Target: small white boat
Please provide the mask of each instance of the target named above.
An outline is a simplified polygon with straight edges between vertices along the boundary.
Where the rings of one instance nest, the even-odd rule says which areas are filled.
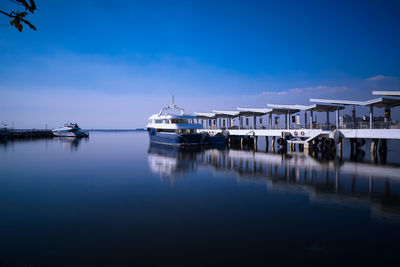
[[[52,132],[54,136],[63,137],[88,137],[89,135],[88,133],[81,130],[77,123],[67,123],[63,127],[52,130]]]

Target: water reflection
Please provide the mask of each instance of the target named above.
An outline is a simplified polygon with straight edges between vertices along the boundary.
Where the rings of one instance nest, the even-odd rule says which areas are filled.
[[[89,138],[75,137],[50,137],[52,138],[30,139],[22,139],[4,140],[0,140],[0,150],[2,150],[6,151],[11,150],[11,152],[14,148],[14,145],[19,144],[45,143],[46,150],[48,145],[50,143],[57,143],[62,145],[63,149],[63,150],[75,152],[78,151],[79,148],[83,142],[88,142]]]
[[[178,179],[183,177],[185,173],[189,172],[193,172],[197,170],[197,153],[200,153],[202,150],[198,147],[190,148],[186,148],[172,147],[154,144],[151,144],[148,150],[148,160],[150,168],[152,172],[158,174],[162,180],[169,180],[172,184]]]
[[[200,165],[205,165],[213,168],[217,177],[218,173],[227,172],[234,173],[239,182],[252,182],[263,183],[267,185],[268,190],[301,190],[308,193],[311,200],[321,202],[325,201],[346,204],[368,204],[375,216],[394,217],[400,217],[400,165],[384,165],[341,159],[335,155],[314,157],[301,152],[281,153],[272,153],[230,148],[184,149],[150,145],[148,152],[148,160],[151,170],[164,179],[168,179],[173,183],[179,178],[184,176],[184,173],[196,171]]]
[[[74,152],[78,151],[78,149],[83,140],[87,141],[88,139],[89,138],[75,137],[54,137],[53,139],[54,141],[62,144],[64,149],[67,150]]]

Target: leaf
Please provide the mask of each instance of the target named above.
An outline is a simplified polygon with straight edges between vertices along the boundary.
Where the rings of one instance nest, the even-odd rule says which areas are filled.
[[[10,22],[11,25],[15,27],[21,32],[23,27],[20,22],[21,18],[17,16],[18,17],[16,17],[12,20]]]
[[[30,4],[31,8],[30,10],[32,14],[34,10],[36,10],[37,7],[36,6],[34,0],[30,0]]]
[[[19,12],[21,13],[17,13],[16,15],[21,17],[25,17],[28,13],[26,12]]]
[[[35,26],[30,23],[29,21],[22,19],[22,21],[26,24],[32,29],[36,31],[37,30]]]
[[[36,10],[36,6],[34,0],[29,0],[30,4],[25,0],[15,0],[15,1],[20,3],[21,4],[25,7],[25,10],[29,10],[32,13],[34,13],[34,10]]]

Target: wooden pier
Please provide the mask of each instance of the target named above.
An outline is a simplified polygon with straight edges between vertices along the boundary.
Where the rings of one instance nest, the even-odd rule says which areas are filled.
[[[30,139],[45,138],[49,138],[53,137],[52,131],[50,130],[21,130],[7,129],[3,129],[1,130],[0,131],[0,139],[3,140],[24,139]]]
[[[371,153],[387,153],[387,139],[400,140],[400,123],[392,119],[390,109],[400,106],[400,98],[389,98],[385,97],[364,101],[317,99],[309,99],[316,104],[306,105],[287,105],[267,104],[266,108],[238,108],[234,110],[215,110],[206,113],[194,112],[197,116],[197,121],[203,125],[203,131],[211,135],[222,132],[226,136],[229,143],[237,143],[241,145],[251,143],[256,147],[259,138],[265,138],[267,148],[271,144],[271,151],[275,150],[276,145],[280,148],[289,148],[294,151],[298,145],[299,150],[307,151],[311,149],[334,150],[338,149],[341,153],[343,139],[350,139],[351,149],[356,151],[359,146],[365,144],[365,139],[371,140]],[[358,106],[369,107],[369,115],[365,121],[361,122],[356,121],[356,110]],[[339,113],[347,106],[352,106],[351,122],[344,122],[340,120]],[[380,121],[373,116],[375,108],[383,108],[385,112],[384,120]],[[399,96],[400,92],[379,92],[375,91],[372,93],[380,95]],[[326,120],[320,123],[314,115],[318,112],[326,114]],[[335,121],[331,124],[330,113],[336,114]],[[283,116],[284,124],[280,123]]]

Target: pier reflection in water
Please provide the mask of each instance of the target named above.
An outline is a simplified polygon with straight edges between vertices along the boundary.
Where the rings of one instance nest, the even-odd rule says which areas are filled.
[[[335,155],[326,155],[314,154],[314,157],[301,152],[277,153],[265,152],[235,148],[182,148],[157,145],[150,145],[148,152],[148,159],[151,170],[161,176],[163,180],[168,179],[173,183],[187,172],[194,172],[201,166],[211,166],[215,171],[216,177],[219,173],[230,172],[235,173],[239,182],[264,182],[269,190],[301,190],[308,193],[311,201],[327,201],[345,204],[364,204],[369,205],[374,216],[382,216],[393,219],[400,219],[400,165],[392,164],[385,165],[351,160],[344,160]]]
[[[263,266],[267,265],[306,266],[327,266],[371,264],[399,266],[398,242],[400,238],[399,203],[399,169],[396,163],[399,149],[388,152],[388,164],[378,164],[370,160],[368,152],[354,160],[350,160],[349,151],[343,151],[344,158],[318,153],[313,157],[297,152],[282,154],[262,151],[261,141],[258,150],[214,147],[210,148],[182,149],[167,147],[149,146],[147,132],[92,132],[89,139],[58,139],[18,140],[0,143],[0,266],[209,266]]]

